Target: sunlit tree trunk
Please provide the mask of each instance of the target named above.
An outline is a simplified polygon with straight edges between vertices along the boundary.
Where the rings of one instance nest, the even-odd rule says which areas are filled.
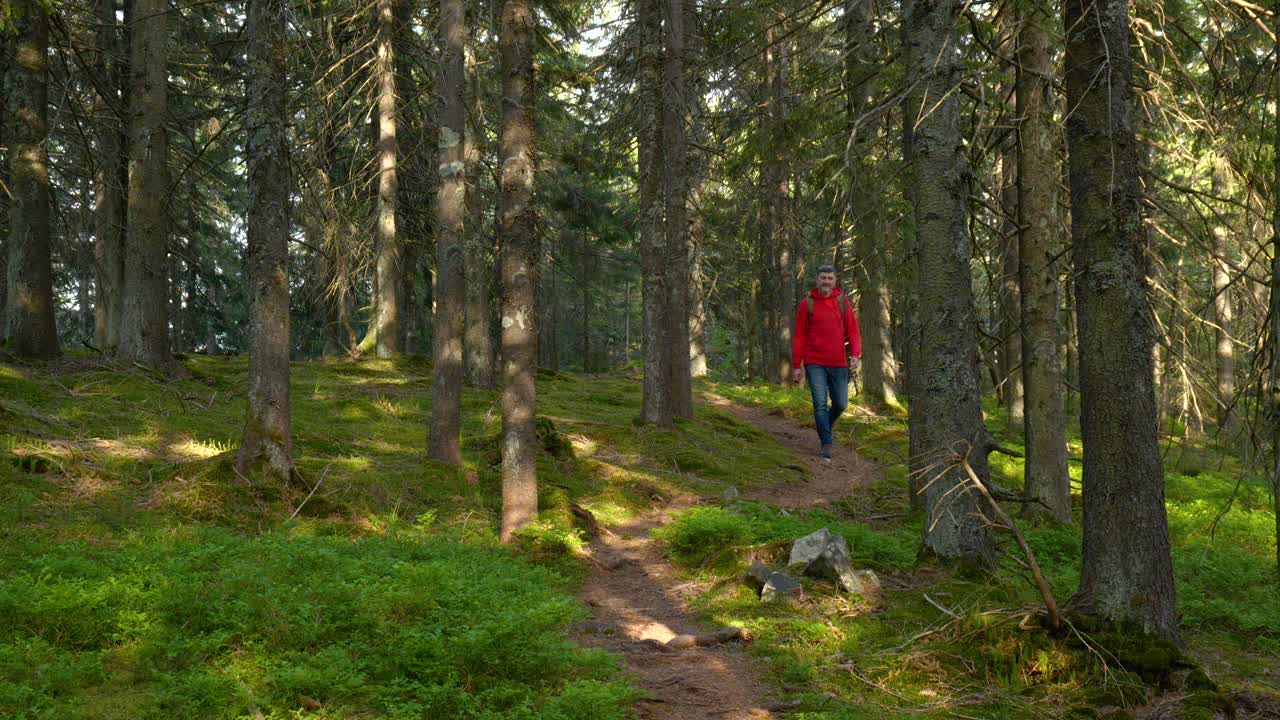
[[[402,287],[402,251],[396,223],[399,186],[397,171],[398,148],[397,129],[397,106],[394,49],[396,30],[396,19],[392,0],[377,0],[374,75],[377,91],[377,138],[378,180],[375,271],[377,275],[377,288],[373,326],[376,353],[379,358],[391,358],[401,354],[400,311],[400,294]]]
[[[501,350],[503,431],[502,452],[503,503],[501,537],[504,542],[510,541],[515,532],[537,518],[536,430],[535,417],[537,353],[537,310],[538,242],[534,226],[533,195],[535,166],[535,93],[533,59],[534,14],[529,0],[502,0],[499,35],[502,100],[501,166],[498,219],[502,256]]]
[[[464,242],[467,191],[464,146],[466,116],[464,50],[467,36],[463,0],[443,0],[441,7],[440,40],[441,54],[439,132],[439,181],[437,193],[436,265],[437,269],[436,306],[433,325],[434,361],[429,456],[435,460],[460,465],[462,460],[459,441],[460,395],[463,378],[463,332],[465,307]]]
[[[1021,20],[1016,106],[1021,122],[1018,129],[1018,206],[1022,373],[1025,391],[1025,495],[1041,502],[1024,505],[1025,514],[1046,514],[1060,522],[1071,523],[1070,484],[1067,464],[1060,327],[1058,320],[1060,301],[1057,258],[1059,249],[1056,182],[1043,180],[1059,177],[1054,106],[1051,28],[1056,17],[1050,6],[1042,2],[1027,5]]]
[[[1107,621],[1140,627],[1146,632],[1176,639],[1178,628],[1164,494],[1164,477],[1157,439],[1151,363],[1151,336],[1142,234],[1127,0],[1066,0],[1063,25],[1067,28],[1065,87],[1070,114],[1067,123],[1070,177],[1074,273],[1080,341],[1084,499],[1082,572],[1079,592],[1072,603],[1079,609]]]
[[[1211,230],[1213,259],[1212,280],[1214,322],[1216,386],[1216,417],[1218,424],[1218,435],[1224,443],[1231,443],[1235,434],[1235,416],[1232,405],[1235,399],[1233,329],[1233,319],[1234,311],[1231,294],[1230,262],[1227,229],[1223,222],[1216,222]],[[1226,197],[1230,192],[1230,171],[1225,157],[1215,157],[1212,172],[1212,192],[1215,197]]]
[[[248,339],[248,404],[244,431],[236,462],[237,472],[246,475],[258,466],[282,482],[292,475],[289,376],[290,327],[288,265],[291,182],[288,151],[287,54],[285,36],[288,20],[288,0],[254,0],[248,4],[247,34],[247,110],[246,117],[248,186],[247,243],[250,306]]]
[[[910,399],[921,408],[910,429],[913,451],[924,455],[911,461],[912,467],[931,468],[925,496],[925,552],[944,560],[977,566],[994,565],[996,551],[973,492],[955,489],[969,483],[967,473],[952,461],[953,454],[965,454],[982,482],[990,475],[986,456],[991,442],[983,421],[977,363],[976,319],[970,273],[972,247],[966,220],[966,162],[961,144],[959,98],[954,91],[961,67],[954,26],[960,9],[959,0],[913,0],[910,16],[908,111],[913,125],[914,207],[917,258],[916,299],[920,306],[920,349],[912,372],[920,372],[919,393]]]
[[[131,76],[128,162],[129,167],[123,304],[119,353],[123,358],[154,367],[168,367],[172,361],[170,352],[167,281],[168,224],[164,200],[169,190],[167,169],[168,133],[166,122],[168,111],[167,86],[168,3],[163,0],[134,0],[130,63]]]
[[[55,309],[52,281],[48,136],[49,20],[43,8],[32,0],[23,0],[18,4],[22,14],[15,19],[14,60],[8,71],[7,85],[11,115],[9,161],[12,197],[8,219],[9,223],[6,336],[9,347],[17,356],[43,358],[58,356],[60,352],[55,324]]]

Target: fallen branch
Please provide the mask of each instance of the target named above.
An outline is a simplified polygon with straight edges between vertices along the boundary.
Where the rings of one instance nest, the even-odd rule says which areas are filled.
[[[966,455],[960,457],[960,462],[973,484],[989,503],[997,517],[1014,536],[1026,557],[1037,587],[1045,603],[1052,626],[1056,629],[1062,624],[1057,606],[1047,582],[1040,570],[1037,560],[1022,534],[1008,515],[991,496],[969,463]]]
[[[745,639],[745,632],[739,627],[729,627],[714,633],[704,634],[686,634],[678,635],[668,640],[665,646],[671,649],[679,650],[702,646],[716,645],[735,640]]]

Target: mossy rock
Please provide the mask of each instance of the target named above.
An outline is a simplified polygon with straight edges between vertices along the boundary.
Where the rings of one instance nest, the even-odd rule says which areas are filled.
[[[536,433],[542,449],[555,458],[561,460],[566,460],[575,457],[572,445],[558,430],[550,419],[541,416],[536,418]]]
[[[1187,694],[1182,701],[1178,717],[1182,720],[1222,720],[1236,717],[1236,709],[1235,704],[1231,697],[1219,691],[1213,690],[1197,690]]]

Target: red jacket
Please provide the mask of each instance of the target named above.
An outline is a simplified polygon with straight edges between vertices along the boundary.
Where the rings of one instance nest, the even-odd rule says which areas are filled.
[[[842,290],[836,287],[825,299],[815,287],[810,294],[813,304],[812,319],[809,315],[809,301],[802,301],[797,308],[792,345],[792,367],[799,369],[805,364],[836,367],[844,367],[847,362],[845,350],[846,339],[853,357],[861,357],[861,340],[858,324],[850,302],[845,302],[842,328],[841,308],[837,305],[841,300]]]

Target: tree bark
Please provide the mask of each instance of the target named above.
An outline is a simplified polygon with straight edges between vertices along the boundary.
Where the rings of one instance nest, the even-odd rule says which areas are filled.
[[[503,420],[502,465],[503,499],[501,539],[508,543],[519,529],[536,520],[538,500],[536,466],[538,447],[535,418],[537,346],[537,310],[538,242],[535,234],[532,198],[535,168],[535,94],[532,44],[535,18],[529,0],[503,0],[499,33],[502,98],[501,176],[498,227],[502,253],[501,359],[503,378],[502,402]]]
[[[463,379],[463,331],[465,307],[464,242],[467,188],[464,149],[466,113],[464,52],[466,40],[465,5],[462,0],[443,0],[441,7],[440,40],[441,52],[439,131],[439,183],[437,193],[436,265],[437,269],[436,304],[433,326],[434,363],[429,454],[432,459],[457,465],[462,461],[459,442],[460,392]]]
[[[244,432],[236,461],[237,471],[244,475],[259,467],[282,483],[292,476],[289,373],[290,329],[288,268],[291,182],[288,151],[287,54],[285,36],[288,20],[288,0],[253,0],[248,4],[247,33],[247,108],[246,121],[249,207],[247,216],[248,270],[250,288],[248,402]]]
[[[469,186],[465,268],[466,281],[465,334],[464,342],[466,377],[472,387],[494,389],[496,382],[495,356],[491,336],[491,309],[493,246],[492,236],[485,232],[483,196],[479,193],[485,135],[481,97],[482,89],[476,55],[476,36],[479,20],[471,24],[471,32],[468,37],[466,62],[470,91],[469,121],[466,126],[465,151]]]
[[[56,326],[52,278],[48,136],[48,47],[49,19],[40,5],[30,0],[20,3],[22,14],[15,19],[14,61],[8,70],[9,114],[11,118],[9,162],[12,198],[9,215],[6,337],[10,351],[21,357],[48,358],[60,355]]]
[[[639,171],[639,241],[642,270],[644,369],[641,417],[643,421],[665,427],[673,426],[673,410],[669,382],[667,302],[667,263],[664,256],[663,209],[663,145],[662,122],[663,115],[661,9],[660,0],[637,0],[636,10],[639,39],[637,77],[639,114],[638,141]]]
[[[1062,523],[1071,523],[1070,486],[1067,462],[1063,390],[1061,336],[1058,318],[1060,299],[1056,258],[1059,249],[1056,182],[1044,180],[1058,177],[1053,85],[1054,70],[1049,29],[1055,18],[1048,4],[1041,2],[1028,5],[1020,24],[1017,113],[1021,120],[1018,130],[1018,206],[1022,376],[1025,390],[1025,495],[1040,502],[1024,505],[1024,515],[1047,515]]]
[[[900,291],[897,295],[904,299],[904,333],[906,340],[900,346],[905,350],[906,387],[909,400],[908,411],[908,427],[919,427],[925,422],[923,398],[924,394],[923,373],[920,365],[922,328],[917,287],[920,269],[919,235],[914,225],[914,208],[917,204],[916,193],[920,171],[916,166],[914,148],[916,112],[909,97],[902,106],[901,146],[905,169],[903,180],[903,195],[912,208],[912,226],[904,238],[905,249],[902,271],[898,280]],[[909,506],[912,512],[922,512],[926,510],[924,450],[921,446],[922,433],[909,433],[909,456],[908,491]],[[914,72],[910,50],[913,4],[907,1],[903,6],[903,18],[900,30],[901,55],[904,63],[904,75]]]
[[[158,368],[168,368],[172,362],[169,343],[167,282],[168,220],[164,203],[168,190],[167,72],[168,4],[162,0],[134,0],[130,39],[130,67],[131,75],[128,164],[129,172],[123,305],[119,354],[125,359]]]
[[[1215,224],[1211,231],[1213,259],[1212,278],[1215,350],[1216,390],[1215,402],[1219,436],[1221,443],[1230,444],[1236,432],[1233,404],[1235,399],[1233,331],[1233,306],[1231,293],[1230,260],[1226,225],[1220,222]],[[1225,157],[1215,157],[1212,172],[1212,192],[1215,197],[1226,197],[1230,192],[1230,170]]]
[[[1001,395],[1007,412],[1009,433],[1016,436],[1024,432],[1024,392],[1022,362],[1021,312],[1019,230],[1017,224],[1018,210],[1017,205],[1020,174],[1017,161],[1017,149],[1012,141],[1001,150],[1000,184],[1000,203],[1002,212],[1001,231],[1000,333],[1000,369]]]
[[[689,110],[687,67],[685,61],[685,0],[666,0],[663,115],[665,195],[665,256],[668,263],[665,319],[669,323],[665,337],[671,411],[674,417],[693,419],[690,344],[689,303],[690,296],[689,229],[688,217],[689,177],[687,142]]]
[[[1067,31],[1065,83],[1068,107],[1073,109],[1067,121],[1072,219],[1073,257],[1080,344],[1084,496],[1082,577],[1074,606],[1106,621],[1133,626],[1167,638],[1177,638],[1178,630],[1164,495],[1164,479],[1157,439],[1151,361],[1152,337],[1144,268],[1139,185],[1127,0],[1066,0],[1063,21]]]
[[[94,210],[95,236],[94,252],[96,289],[95,298],[95,341],[99,349],[111,354],[119,344],[123,291],[127,172],[123,151],[125,144],[123,117],[124,106],[120,90],[125,66],[121,30],[116,15],[116,0],[96,0],[94,4],[97,27],[95,42],[100,72],[95,84],[94,126],[98,167]]]
[[[976,322],[970,272],[972,245],[966,229],[967,171],[960,136],[959,98],[954,91],[960,70],[954,25],[960,9],[958,0],[912,0],[909,42],[910,91],[908,106],[914,131],[912,139],[915,225],[918,273],[916,291],[920,312],[920,353],[912,372],[919,372],[920,396],[911,396],[912,405],[920,404],[919,423],[911,424],[912,450],[921,454],[911,462],[912,467],[931,467],[925,498],[926,517],[924,551],[946,561],[984,567],[994,565],[996,551],[972,491],[954,489],[969,482],[966,472],[951,457],[957,453],[969,453],[969,463],[984,483],[990,475],[986,456],[991,440],[983,423],[977,363]]]
[[[377,150],[379,170],[378,179],[376,239],[377,249],[375,266],[377,286],[374,326],[376,354],[380,358],[392,358],[401,354],[400,295],[403,281],[402,251],[396,223],[399,186],[397,171],[398,142],[397,137],[397,105],[394,48],[396,32],[396,19],[392,0],[377,0],[374,74],[377,85]]]

